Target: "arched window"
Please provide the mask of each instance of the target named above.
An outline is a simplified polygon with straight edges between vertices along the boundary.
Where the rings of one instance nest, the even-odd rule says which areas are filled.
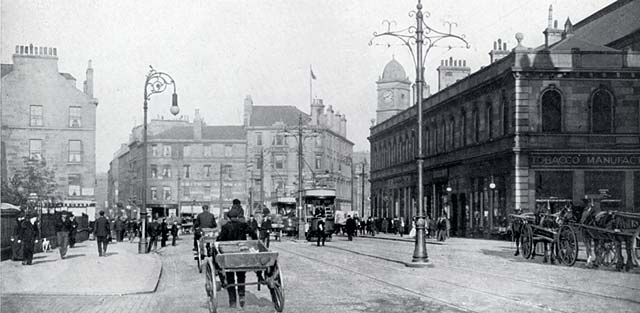
[[[494,126],[493,119],[493,107],[491,102],[487,102],[486,112],[486,116],[485,118],[487,130],[487,135],[488,139],[492,139],[493,137],[493,124]]]
[[[467,140],[467,122],[466,113],[464,109],[462,109],[461,112],[461,120],[460,120],[462,125],[461,126],[461,146],[466,146]]]
[[[478,111],[475,107],[472,113],[473,125],[473,139],[474,143],[478,143],[479,142],[480,124],[480,120],[479,116]]]
[[[509,105],[504,91],[503,89],[501,94],[502,116],[502,135],[507,135],[509,131]]]
[[[613,97],[610,92],[604,89],[599,89],[592,95],[591,116],[592,133],[613,133]]]
[[[562,99],[560,93],[556,90],[551,89],[544,92],[541,100],[542,104],[541,108],[542,124],[542,132],[560,132],[561,130],[562,117],[561,116],[561,107]]]

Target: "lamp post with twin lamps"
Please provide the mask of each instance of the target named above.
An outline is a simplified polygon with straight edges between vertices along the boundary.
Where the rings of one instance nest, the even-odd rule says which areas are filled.
[[[414,60],[416,71],[416,82],[417,94],[416,98],[417,106],[418,136],[417,175],[418,192],[416,221],[416,233],[415,246],[412,261],[404,264],[410,267],[422,267],[430,265],[428,258],[425,241],[425,213],[423,199],[424,195],[423,186],[423,171],[425,155],[424,154],[422,136],[423,138],[423,119],[422,115],[424,74],[424,63],[427,55],[431,48],[438,46],[438,43],[445,39],[452,39],[457,40],[463,43],[465,48],[469,48],[468,42],[461,36],[455,35],[451,33],[451,27],[458,24],[447,22],[449,29],[448,33],[438,31],[427,25],[424,21],[424,15],[430,17],[428,11],[423,13],[421,1],[418,0],[417,7],[417,11],[411,11],[408,16],[412,17],[415,16],[417,25],[398,30],[392,30],[390,26],[396,22],[385,20],[381,23],[386,24],[387,28],[383,33],[374,32],[369,45],[373,45],[373,41],[378,38],[389,36],[401,40],[403,45],[407,46]],[[455,46],[447,45],[450,50]],[[417,49],[414,54],[413,45]],[[384,46],[390,47],[388,43]]]
[[[142,223],[140,241],[138,247],[138,253],[146,253],[146,219],[147,199],[146,195],[147,189],[147,169],[148,165],[147,154],[147,121],[148,101],[152,95],[164,92],[169,84],[173,86],[172,103],[170,111],[174,116],[179,113],[178,100],[175,82],[172,77],[165,73],[156,71],[151,65],[150,70],[146,77],[144,92],[144,104],[143,108],[144,112],[143,133],[143,144],[142,148],[143,152],[143,184],[142,197],[142,205],[140,209],[140,216]]]

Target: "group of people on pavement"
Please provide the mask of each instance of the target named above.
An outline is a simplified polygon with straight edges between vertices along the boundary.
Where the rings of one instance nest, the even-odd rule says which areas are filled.
[[[41,238],[38,216],[34,213],[21,213],[16,219],[16,223],[11,238],[12,260],[17,261],[22,261],[23,265],[33,265],[33,255],[36,250],[36,245],[43,241],[49,242],[47,238]],[[78,223],[73,215],[63,211],[55,220],[54,225],[57,247],[59,248],[60,258],[65,260],[68,248],[74,248],[76,241],[76,235],[78,227]],[[43,251],[50,247],[43,246]]]

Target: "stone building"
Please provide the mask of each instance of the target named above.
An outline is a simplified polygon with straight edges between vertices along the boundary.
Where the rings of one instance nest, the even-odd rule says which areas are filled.
[[[242,126],[207,126],[197,109],[192,123],[186,118],[168,120],[160,119],[151,120],[148,125],[148,170],[147,211],[159,216],[196,214],[201,212],[201,205],[208,204],[214,214],[219,215],[224,208],[229,208],[233,199],[238,198],[244,203],[248,201],[246,169],[246,132]],[[137,214],[141,203],[142,188],[142,125],[133,128],[129,143],[121,147],[115,154],[109,170],[109,197],[111,205],[130,214]],[[135,211],[126,210],[127,205]]]
[[[286,196],[297,197],[298,187],[298,142],[297,138],[298,128],[303,128],[303,189],[321,187],[336,188],[336,210],[351,210],[352,190],[351,158],[353,143],[346,138],[346,117],[329,106],[325,109],[322,99],[313,99],[309,115],[292,106],[272,105],[268,106],[254,105],[251,97],[247,96],[244,101],[244,126],[247,132],[249,184],[254,204],[261,203],[268,206],[273,198]]]
[[[543,46],[532,48],[525,47],[522,34],[516,34],[518,45],[504,56],[505,46],[496,44],[491,54],[491,64],[441,90],[423,101],[425,159],[424,188],[426,212],[433,218],[445,214],[450,218],[453,235],[482,237],[500,234],[506,230],[508,214],[516,208],[531,211],[548,207],[552,212],[565,203],[583,204],[584,196],[603,196],[602,207],[640,212],[640,34],[640,1],[619,0],[574,25],[567,19],[562,30],[553,22],[551,9]],[[372,127],[370,136],[372,165],[371,169],[373,214],[380,216],[402,215],[413,218],[417,190],[416,157],[416,106],[413,106]]]
[[[51,195],[39,195],[42,199],[51,200],[73,211],[87,212],[85,207],[92,207],[96,204],[94,191],[96,182],[95,155],[96,110],[98,102],[94,95],[93,69],[89,60],[82,91],[76,87],[76,78],[68,73],[60,72],[58,68],[58,52],[56,48],[35,46],[31,44],[27,46],[17,46],[13,57],[13,64],[1,64],[2,114],[2,167],[3,179],[12,176],[15,171],[25,165],[25,158],[31,160],[45,160],[48,168],[55,170],[56,193]]]

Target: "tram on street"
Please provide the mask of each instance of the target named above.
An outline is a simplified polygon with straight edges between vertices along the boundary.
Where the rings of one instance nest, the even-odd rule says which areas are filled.
[[[304,220],[306,221],[305,230],[307,240],[312,240],[317,239],[318,233],[318,222],[320,219],[324,219],[325,223],[324,233],[329,241],[334,230],[335,216],[335,205],[336,193],[335,189],[308,189],[303,192],[304,216]]]
[[[274,228],[276,224],[280,227],[280,231],[290,236],[295,235],[297,231],[296,207],[297,203],[296,199],[293,197],[278,197],[271,202],[271,214],[276,216],[273,217],[274,223]]]

